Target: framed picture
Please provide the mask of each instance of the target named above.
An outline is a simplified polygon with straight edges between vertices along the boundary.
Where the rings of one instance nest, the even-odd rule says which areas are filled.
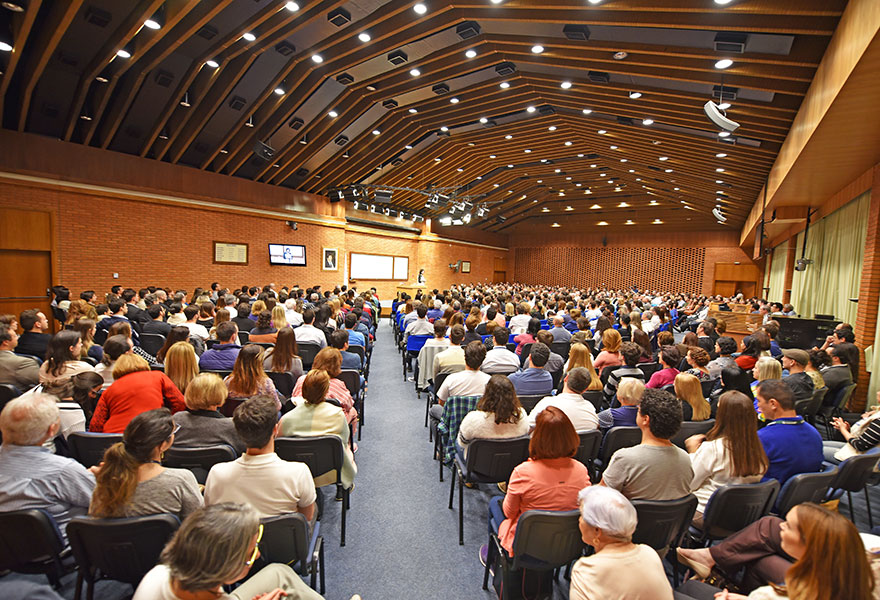
[[[469,261],[462,261],[461,266],[461,272],[464,273],[470,273],[471,271],[471,262]]]
[[[248,243],[233,243],[213,241],[214,251],[214,264],[248,265]]]
[[[335,248],[323,248],[323,254],[322,269],[326,271],[338,271],[338,250]]]

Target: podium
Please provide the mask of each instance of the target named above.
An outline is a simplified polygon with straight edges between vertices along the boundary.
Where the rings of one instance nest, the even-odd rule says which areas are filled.
[[[409,295],[414,298],[419,291],[426,293],[428,289],[427,284],[409,283],[405,283],[397,286],[397,290],[398,294],[405,293]]]

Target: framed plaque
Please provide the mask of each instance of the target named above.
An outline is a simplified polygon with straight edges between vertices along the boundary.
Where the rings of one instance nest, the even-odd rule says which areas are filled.
[[[213,241],[214,253],[213,262],[216,264],[248,265],[248,243],[233,243]]]
[[[471,271],[471,262],[469,261],[462,261],[461,266],[461,272],[464,273],[470,273]]]

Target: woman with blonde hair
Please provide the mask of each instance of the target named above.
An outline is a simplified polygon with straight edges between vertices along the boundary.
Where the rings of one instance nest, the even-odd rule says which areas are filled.
[[[257,321],[259,315],[266,311],[267,309],[266,303],[262,300],[256,300],[251,306],[251,313],[249,317],[252,321]]]
[[[209,331],[209,339],[217,340],[216,333],[216,329],[222,322],[226,322],[231,320],[229,310],[225,308],[219,308],[215,313],[213,324]]]
[[[608,366],[619,366],[624,364],[622,356],[619,351],[622,341],[620,333],[616,330],[612,328],[604,331],[602,338],[603,349],[596,358],[594,365],[596,371],[601,375],[602,369]]]
[[[674,389],[676,397],[681,401],[682,407],[682,421],[704,421],[710,418],[711,414],[711,406],[703,395],[701,385],[699,379],[694,375],[687,373],[680,373],[675,376],[674,383]]]
[[[255,396],[266,396],[275,399],[279,411],[281,407],[280,397],[271,379],[266,375],[263,367],[264,357],[264,351],[262,347],[255,344],[247,344],[242,348],[237,357],[231,374],[224,379],[228,390],[228,399],[243,400]],[[240,402],[237,402],[230,408],[234,409]],[[224,413],[230,415],[232,411],[228,410]]]
[[[569,352],[569,357],[563,369],[563,379],[568,372],[575,368],[581,367],[585,368],[589,371],[591,381],[587,391],[599,390],[603,388],[600,378],[595,369],[589,349],[585,344],[577,343],[571,345]]]
[[[759,413],[759,419],[764,421],[764,415],[759,412],[757,400],[757,389],[761,381],[772,379],[782,379],[782,367],[779,361],[769,356],[760,356],[751,371],[754,379],[750,384],[752,395],[755,398],[754,403],[755,411]]]
[[[80,319],[89,319],[97,322],[97,313],[94,306],[82,299],[72,300],[67,312],[67,317],[65,321],[65,327],[68,328],[75,324]]]
[[[185,395],[186,410],[173,414],[174,424],[180,427],[174,441],[174,446],[185,447],[203,447],[224,444],[230,445],[240,454],[247,448],[236,432],[232,419],[224,416],[219,410],[224,404],[228,395],[228,390],[222,379],[214,373],[203,373],[196,376],[187,387]]]
[[[199,373],[198,359],[192,346],[189,342],[180,341],[171,346],[165,357],[164,370],[165,374],[171,379],[182,394],[185,394],[187,387],[190,383]]]
[[[285,305],[279,304],[272,309],[271,316],[271,323],[274,328],[279,331],[284,328],[290,326],[286,318],[286,314]]]

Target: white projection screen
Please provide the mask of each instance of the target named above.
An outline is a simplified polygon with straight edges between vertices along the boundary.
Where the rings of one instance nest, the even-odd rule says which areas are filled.
[[[408,273],[408,258],[382,255],[351,253],[350,258],[350,278],[356,280],[362,279],[369,280],[406,280]]]

